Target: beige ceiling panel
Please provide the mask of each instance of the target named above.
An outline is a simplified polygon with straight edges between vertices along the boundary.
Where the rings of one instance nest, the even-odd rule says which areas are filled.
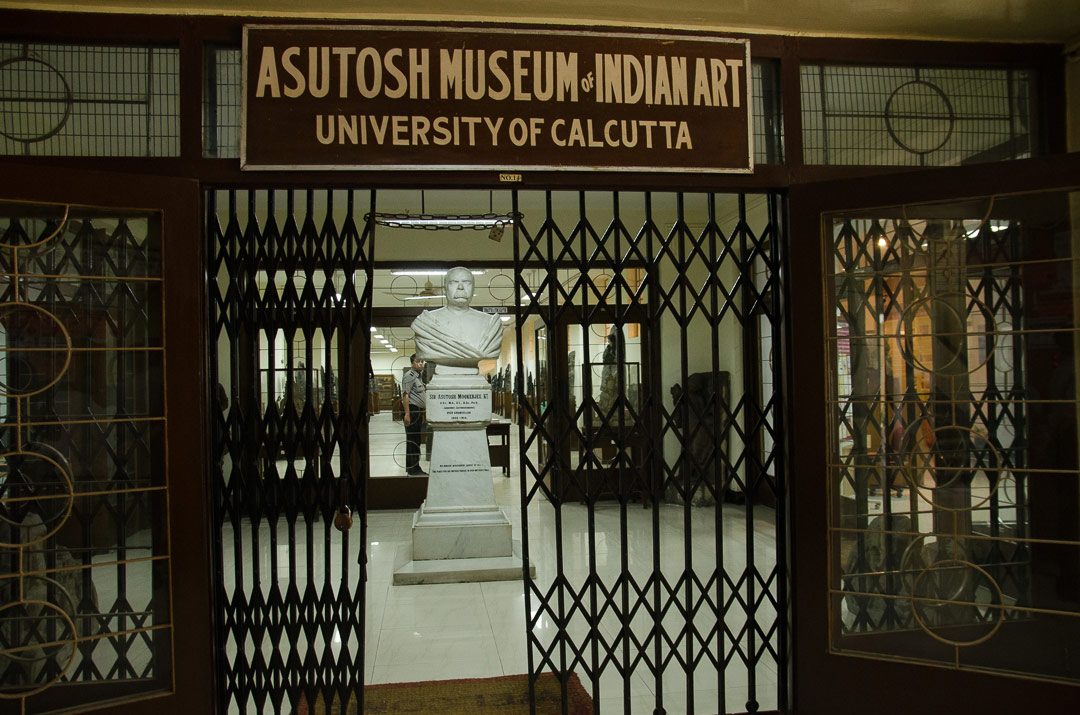
[[[142,0],[93,0],[85,3],[62,0],[29,0],[0,3],[6,7],[50,10],[184,14],[273,16],[277,17],[471,21],[587,24],[700,29],[810,35],[975,40],[1068,42],[1080,38],[1080,1],[1067,0],[670,0],[661,4],[652,0],[596,0],[584,3],[567,0],[551,0],[541,3],[518,0],[413,0],[405,13],[397,0],[370,0],[361,4],[351,0],[222,0],[158,0],[151,5]]]

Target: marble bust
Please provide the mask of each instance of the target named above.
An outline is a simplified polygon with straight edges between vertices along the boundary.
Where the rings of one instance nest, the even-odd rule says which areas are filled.
[[[447,303],[445,307],[423,312],[412,323],[418,356],[437,365],[475,368],[480,360],[498,357],[501,350],[503,327],[499,316],[483,313],[470,307],[474,291],[474,280],[470,269],[455,266],[446,273],[444,284]]]

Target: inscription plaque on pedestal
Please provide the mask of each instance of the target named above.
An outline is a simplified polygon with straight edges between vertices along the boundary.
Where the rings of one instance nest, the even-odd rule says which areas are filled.
[[[491,388],[477,389],[460,389],[444,391],[429,388],[427,395],[427,418],[429,422],[467,423],[490,422],[491,416]]]

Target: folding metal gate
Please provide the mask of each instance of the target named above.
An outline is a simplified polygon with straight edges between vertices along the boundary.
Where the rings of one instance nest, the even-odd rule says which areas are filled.
[[[364,216],[375,195],[350,191],[253,191],[209,191],[207,198],[211,349],[210,381],[213,388],[214,506],[218,583],[219,706],[222,712],[291,712],[301,698],[330,705],[357,697],[363,684],[365,592],[362,559],[366,539],[364,519],[358,517],[349,531],[345,508],[364,514],[362,485],[367,476],[367,408],[372,236],[356,216]]]
[[[786,576],[779,372],[782,291],[779,278],[780,198],[776,195],[562,192],[513,192],[517,326],[514,389],[520,431],[523,553],[538,569],[525,588],[530,681],[551,670],[565,683],[564,709],[569,712],[575,674],[587,686],[597,712],[717,712],[783,708],[786,654]],[[215,505],[219,582],[220,707],[227,712],[285,712],[302,699],[334,706],[362,699],[364,646],[364,581],[356,560],[366,544],[365,524],[339,535],[333,527],[337,509],[347,503],[365,514],[361,486],[367,477],[366,398],[374,234],[354,218],[374,210],[374,192],[362,208],[354,191],[220,191],[207,196],[214,385]]]
[[[526,582],[530,682],[546,671],[557,673],[564,685],[564,712],[568,712],[576,677],[592,695],[595,713],[705,713],[784,708],[787,648],[784,483],[780,389],[782,284],[780,280],[781,200],[775,195],[547,193],[543,217],[531,212],[515,230],[519,346],[530,343],[537,349],[535,366],[517,354],[524,556],[537,564],[537,576]],[[539,326],[531,336],[520,328],[531,315]],[[558,216],[577,216],[569,225]]]

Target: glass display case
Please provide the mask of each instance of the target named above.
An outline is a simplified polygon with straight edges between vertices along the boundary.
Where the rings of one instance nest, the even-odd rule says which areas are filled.
[[[641,362],[613,363],[601,362],[599,363],[586,363],[583,367],[583,373],[589,377],[571,388],[571,400],[577,404],[584,404],[587,389],[592,402],[592,409],[582,410],[579,424],[583,429],[590,422],[594,424],[605,422],[616,424],[620,422],[618,407],[621,383],[623,396],[621,401],[622,423],[629,424],[635,422],[641,410],[640,390],[641,378]]]
[[[584,432],[590,422],[597,424],[601,421],[599,415],[611,415],[610,423],[618,422],[612,411],[622,382],[624,424],[633,422],[641,411],[640,388],[642,380],[642,360],[640,324],[632,323],[621,326],[606,324],[595,324],[587,326],[577,324],[567,326],[567,380],[571,413],[577,415],[578,426]]]
[[[598,464],[606,468],[613,465],[620,452],[627,453],[632,464],[641,464],[641,446],[644,442],[641,431],[637,426],[641,419],[642,350],[640,325],[636,323],[619,326],[614,324],[600,323],[589,325],[574,324],[566,326],[566,374],[568,413],[576,429],[570,432],[568,462],[571,467],[581,464],[590,452]]]

